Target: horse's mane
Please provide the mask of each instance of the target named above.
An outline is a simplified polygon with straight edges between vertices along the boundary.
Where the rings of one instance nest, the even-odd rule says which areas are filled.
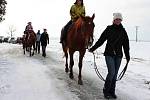
[[[87,20],[91,18],[88,16],[84,16],[86,17],[79,17],[75,23],[75,27],[77,28],[81,28],[81,27],[83,23],[84,22],[89,21]]]
[[[75,23],[75,27],[78,28],[80,28],[82,24],[83,19],[80,17],[79,17]]]

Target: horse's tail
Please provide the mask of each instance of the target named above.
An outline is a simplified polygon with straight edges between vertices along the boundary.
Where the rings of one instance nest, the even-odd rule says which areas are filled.
[[[64,31],[64,26],[61,30],[60,41],[64,40],[63,39]]]
[[[68,54],[68,50],[69,50],[68,46],[62,43],[63,52],[64,52],[63,58],[67,56]]]

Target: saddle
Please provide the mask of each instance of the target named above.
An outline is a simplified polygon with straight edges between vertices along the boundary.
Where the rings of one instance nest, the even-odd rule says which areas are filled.
[[[69,30],[73,27],[74,23],[72,23],[72,24],[64,26],[61,31],[60,43],[65,43],[66,41]]]

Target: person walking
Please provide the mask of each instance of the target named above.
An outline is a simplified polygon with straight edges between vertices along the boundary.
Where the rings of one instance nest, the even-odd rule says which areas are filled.
[[[46,48],[48,43],[49,45],[49,36],[47,32],[47,29],[42,29],[45,31],[41,34],[40,43],[41,41],[42,51],[42,56],[45,57],[46,57]]]
[[[129,46],[129,39],[127,33],[125,29],[121,23],[123,19],[122,14],[120,13],[113,13],[113,24],[108,26],[107,27],[101,35],[97,42],[96,42],[94,46],[92,46],[89,50],[89,52],[92,52],[102,45],[106,40],[107,42],[104,54],[107,67],[108,71],[108,74],[107,74],[103,90],[104,96],[107,99],[113,98],[116,99],[117,97],[115,93],[116,82],[117,78],[118,70],[119,70],[123,55],[122,48],[123,46],[125,56],[128,63],[130,61]]]
[[[36,35],[36,53],[37,51],[39,55],[40,52],[40,40],[41,36],[40,31],[39,29]]]

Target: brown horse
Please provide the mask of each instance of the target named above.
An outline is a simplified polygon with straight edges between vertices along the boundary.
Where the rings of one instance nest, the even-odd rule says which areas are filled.
[[[95,26],[93,20],[95,16],[95,15],[94,13],[92,17],[86,16],[87,17],[82,17],[78,18],[78,20],[72,25],[68,31],[67,39],[66,43],[62,43],[62,47],[65,54],[66,60],[66,62],[65,67],[66,65],[65,71],[68,72],[70,67],[70,71],[69,76],[72,80],[74,78],[73,73],[73,67],[74,63],[73,56],[75,52],[75,51],[79,51],[79,65],[78,63],[79,69],[78,84],[82,85],[82,83],[83,85],[81,72],[82,68],[82,63],[84,55],[85,55],[86,49],[89,45],[90,47],[93,42],[93,38],[94,26]],[[70,56],[70,64],[68,69],[68,67],[68,52]]]
[[[30,54],[30,56],[33,56],[34,55],[35,45],[36,39],[36,35],[33,31],[29,33],[25,33],[27,34],[23,35],[23,39],[22,44],[23,42],[24,55],[25,53],[25,51],[28,50]],[[34,51],[32,53],[31,55],[31,51]],[[32,49],[33,46],[33,50]]]

